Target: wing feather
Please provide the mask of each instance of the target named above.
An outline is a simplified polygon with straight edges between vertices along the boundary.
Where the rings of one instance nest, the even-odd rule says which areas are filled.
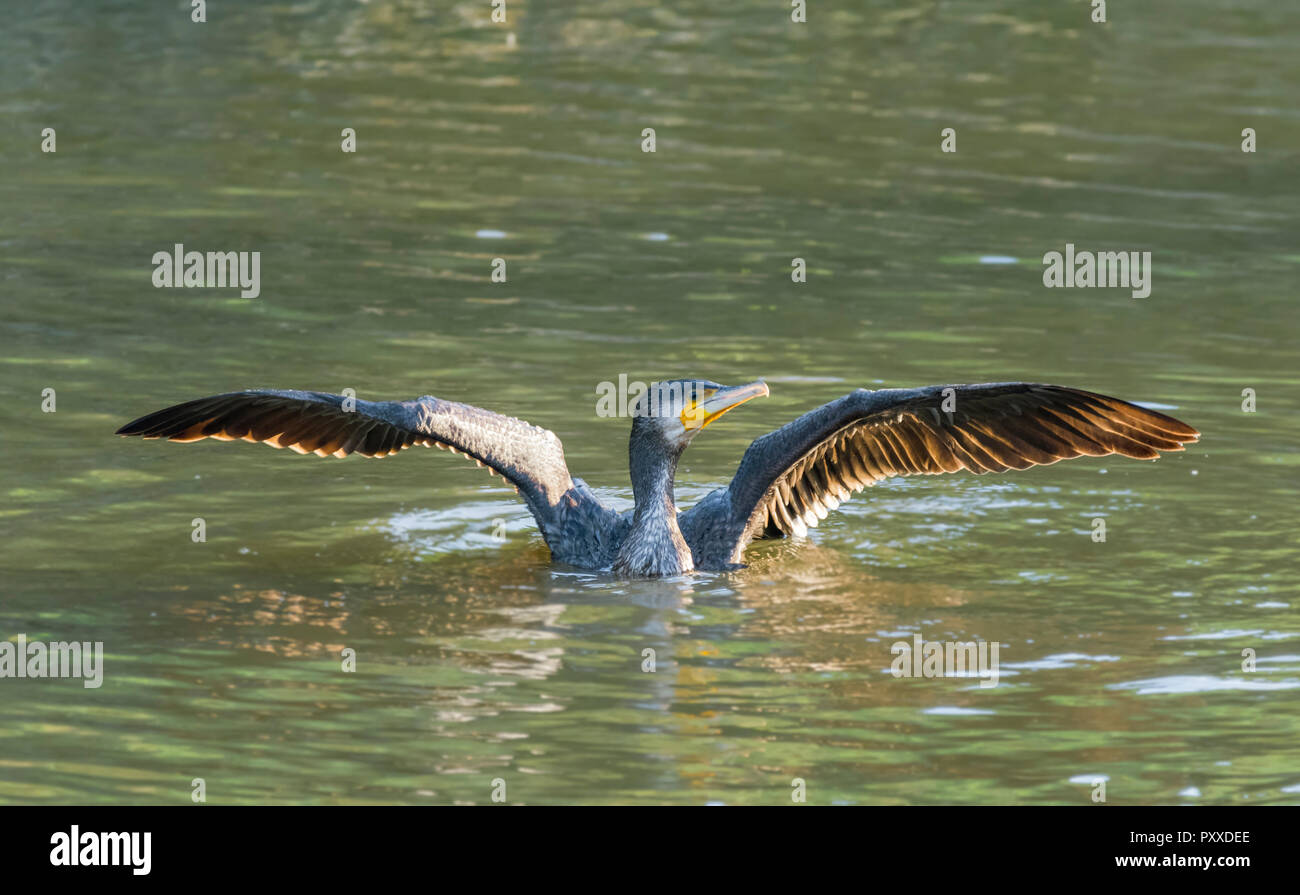
[[[1027,383],[994,383],[902,390],[858,391],[809,413],[751,444],[727,492],[732,524],[737,530],[736,556],[750,537],[800,533],[861,489],[891,476],[1017,470],[1082,456],[1120,455],[1153,460],[1163,451],[1177,451],[1200,437],[1195,429],[1172,417],[1111,397],[1067,387]],[[956,403],[945,406],[945,395]]]
[[[573,487],[559,439],[552,432],[488,410],[428,396],[402,402],[369,402],[326,393],[272,390],[252,390],[205,397],[168,407],[137,419],[120,428],[116,434],[189,443],[208,438],[259,442],[305,454],[342,457],[355,453],[374,458],[390,456],[414,445],[435,446],[461,453],[511,482],[527,501],[543,528],[557,516],[562,499]]]

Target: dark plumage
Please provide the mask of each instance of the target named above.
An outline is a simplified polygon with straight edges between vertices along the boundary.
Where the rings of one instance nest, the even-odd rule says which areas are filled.
[[[255,441],[317,455],[383,457],[417,444],[460,452],[510,481],[528,505],[556,561],[628,575],[653,576],[735,568],[752,538],[803,534],[853,493],[890,476],[969,471],[979,474],[1053,463],[1064,458],[1117,454],[1148,460],[1198,439],[1199,432],[1172,417],[1110,397],[1061,386],[1008,383],[853,391],[752,442],[730,484],[711,493],[693,508],[678,514],[673,498],[673,479],[680,454],[702,429],[738,404],[769,392],[762,382],[731,388],[700,380],[681,380],[653,385],[635,404],[628,456],[636,506],[623,514],[606,507],[581,480],[570,477],[560,441],[552,432],[490,411],[429,396],[403,402],[370,402],[315,392],[252,390],[197,399],[149,414],[120,428],[118,434],[187,442],[208,438]]]

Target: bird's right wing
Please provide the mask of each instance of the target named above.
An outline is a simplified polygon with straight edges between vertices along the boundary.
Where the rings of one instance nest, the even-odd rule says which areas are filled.
[[[344,457],[355,452],[371,458],[387,457],[413,445],[436,447],[462,453],[511,482],[526,501],[546,536],[560,524],[564,504],[575,499],[560,439],[549,430],[477,407],[427,396],[407,401],[373,402],[326,393],[280,390],[250,390],[196,399],[148,414],[121,427],[116,434],[188,442],[211,438],[225,441],[240,439],[322,456]],[[579,490],[582,499],[591,500],[585,488]]]
[[[980,474],[1054,463],[1065,458],[1117,454],[1154,460],[1160,451],[1178,451],[1200,436],[1195,429],[1171,417],[1112,397],[1061,386],[1026,383],[992,383],[870,391],[861,389],[817,409],[756,440],[747,451],[726,493],[730,526],[742,549],[749,538],[805,532],[855,491],[891,476],[971,471]]]

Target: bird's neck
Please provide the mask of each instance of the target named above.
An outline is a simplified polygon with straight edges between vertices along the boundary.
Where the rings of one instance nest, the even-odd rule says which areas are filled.
[[[624,574],[643,576],[668,576],[692,571],[694,567],[691,552],[678,526],[674,495],[674,482],[678,453],[632,463],[632,475],[635,505],[632,524],[614,562],[614,571]]]

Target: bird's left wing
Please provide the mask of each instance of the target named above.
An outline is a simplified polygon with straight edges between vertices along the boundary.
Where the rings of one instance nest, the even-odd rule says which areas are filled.
[[[993,383],[870,391],[861,389],[808,413],[751,444],[725,494],[726,524],[737,541],[737,555],[750,538],[805,532],[856,491],[890,476],[970,471],[979,474],[1047,464],[1074,457],[1116,454],[1154,460],[1160,451],[1177,451],[1200,436],[1195,429],[1171,417],[1115,398],[1061,386],[1025,383]]]
[[[373,402],[333,394],[285,390],[249,390],[191,400],[141,417],[120,428],[116,434],[191,443],[207,438],[260,442],[306,454],[343,457],[355,452],[374,459],[389,456],[413,445],[436,447],[465,455],[511,482],[525,499],[544,532],[556,524],[565,495],[573,488],[560,440],[553,432],[482,408],[427,396],[407,401]]]

